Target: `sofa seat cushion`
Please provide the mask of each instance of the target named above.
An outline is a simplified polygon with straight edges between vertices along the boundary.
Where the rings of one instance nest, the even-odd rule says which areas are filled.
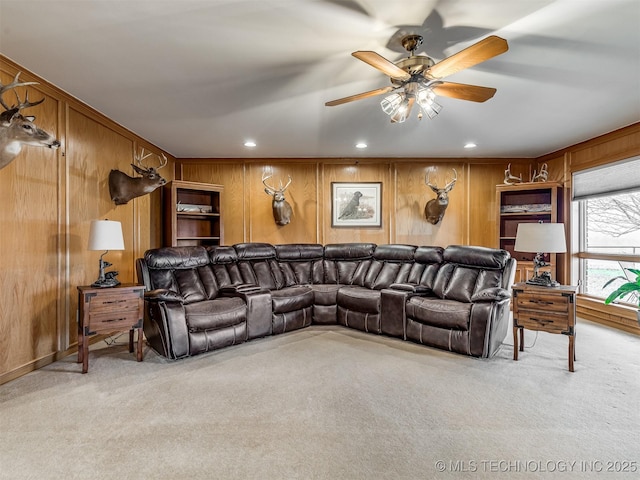
[[[473,304],[460,302],[455,300],[449,300],[430,297],[423,297],[415,296],[410,298],[406,305],[406,316],[422,324],[443,328],[459,330],[468,330],[471,311]]]
[[[246,304],[240,297],[220,297],[216,299],[185,305],[185,311],[187,324],[189,331],[194,332],[219,329],[239,324],[246,321]]]
[[[314,295],[312,290],[306,286],[294,286],[276,290],[271,290],[273,314],[291,312],[300,310],[312,306],[314,301]]]
[[[374,290],[362,287],[352,286],[347,286],[339,289],[337,296],[337,305],[348,310],[364,313],[375,314],[380,313],[380,304],[381,292],[378,290]]]
[[[336,284],[314,284],[310,286],[314,294],[314,305],[331,306],[335,306],[337,302],[337,293],[344,285]]]

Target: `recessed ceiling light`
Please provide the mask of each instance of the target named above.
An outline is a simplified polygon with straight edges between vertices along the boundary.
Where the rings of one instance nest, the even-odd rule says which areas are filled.
[[[477,147],[477,145],[476,144],[472,142],[469,142],[464,145],[465,150],[466,149],[469,149]]]
[[[356,143],[355,147],[359,149],[362,149],[367,148],[367,144],[363,142],[358,142],[360,143]]]
[[[247,147],[251,148],[256,147],[257,144],[253,141],[252,140],[248,140],[244,142],[244,146]]]

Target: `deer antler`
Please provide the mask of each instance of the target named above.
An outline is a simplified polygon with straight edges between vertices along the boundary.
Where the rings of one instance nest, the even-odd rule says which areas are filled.
[[[280,192],[283,193],[291,183],[292,182],[292,178],[291,175],[288,175],[288,179],[289,178],[287,183],[283,188],[282,183],[281,179],[280,181]]]
[[[282,180],[280,180],[280,188],[278,189],[275,188],[266,183],[267,180],[272,177],[272,174],[266,174],[266,172],[263,172],[262,178],[262,182],[265,187],[270,191],[271,191],[270,195],[272,195],[277,192],[279,193],[283,193],[291,183],[292,179],[291,175],[288,175],[288,180],[287,184],[283,187],[282,182]]]
[[[457,171],[454,169],[452,169],[454,173],[454,177],[449,183],[448,182],[444,188],[445,191],[448,192],[452,189],[455,184],[457,180]]]
[[[454,178],[449,182],[448,182],[442,190],[447,192],[451,190],[455,184],[457,180],[457,171],[454,169],[452,169],[454,173]],[[436,192],[440,190],[437,186],[430,183],[430,171],[428,171],[426,175],[425,180],[426,185]]]
[[[266,183],[267,180],[273,176],[271,175],[270,175],[265,172],[263,172],[262,177],[262,182],[265,187],[269,190],[271,191],[275,191],[275,189]]]
[[[165,166],[168,162],[168,160],[164,153],[157,154],[150,152],[145,155],[145,150],[146,149],[142,148],[140,154],[134,154],[134,158],[138,166],[146,170],[150,168],[143,164],[142,162],[149,157],[155,155],[160,159],[160,164],[157,168],[157,170]]]
[[[17,93],[14,91],[19,105],[14,105],[10,107],[2,100],[2,95],[7,91],[14,89],[18,87],[32,85],[37,85],[37,82],[19,82],[19,76],[21,72],[18,72],[11,83],[7,85],[0,84],[0,104],[6,111],[16,108],[19,110],[40,104],[44,101],[44,98],[36,102],[28,102],[28,91],[25,95],[25,100],[23,103],[20,99]]]
[[[430,176],[431,170],[428,170],[425,176],[425,181],[426,185],[433,189],[437,190],[437,186],[430,183]]]

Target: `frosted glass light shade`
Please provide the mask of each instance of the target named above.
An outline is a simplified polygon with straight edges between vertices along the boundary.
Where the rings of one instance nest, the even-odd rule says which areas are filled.
[[[397,93],[393,93],[385,98],[381,101],[381,108],[387,115],[392,116],[396,114],[401,107],[404,99],[405,98],[404,94]]]
[[[516,251],[534,253],[562,253],[566,252],[566,243],[564,227],[564,223],[522,223],[518,224],[514,249]]]
[[[88,250],[124,250],[124,244],[121,223],[117,221],[101,220],[93,220],[91,223],[88,244]]]

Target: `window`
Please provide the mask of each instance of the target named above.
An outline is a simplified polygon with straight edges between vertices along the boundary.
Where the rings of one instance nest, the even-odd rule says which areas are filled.
[[[629,175],[630,166],[636,168],[640,162],[638,157],[630,160],[583,172],[574,173],[573,184],[574,199],[579,199],[573,211],[579,214],[577,227],[579,259],[578,278],[582,286],[582,293],[599,298],[604,299],[624,281],[635,279],[635,275],[628,272],[627,268],[640,269],[640,180],[637,174]],[[638,305],[637,298],[627,296],[623,302]],[[615,277],[619,278],[605,288],[607,282]]]

